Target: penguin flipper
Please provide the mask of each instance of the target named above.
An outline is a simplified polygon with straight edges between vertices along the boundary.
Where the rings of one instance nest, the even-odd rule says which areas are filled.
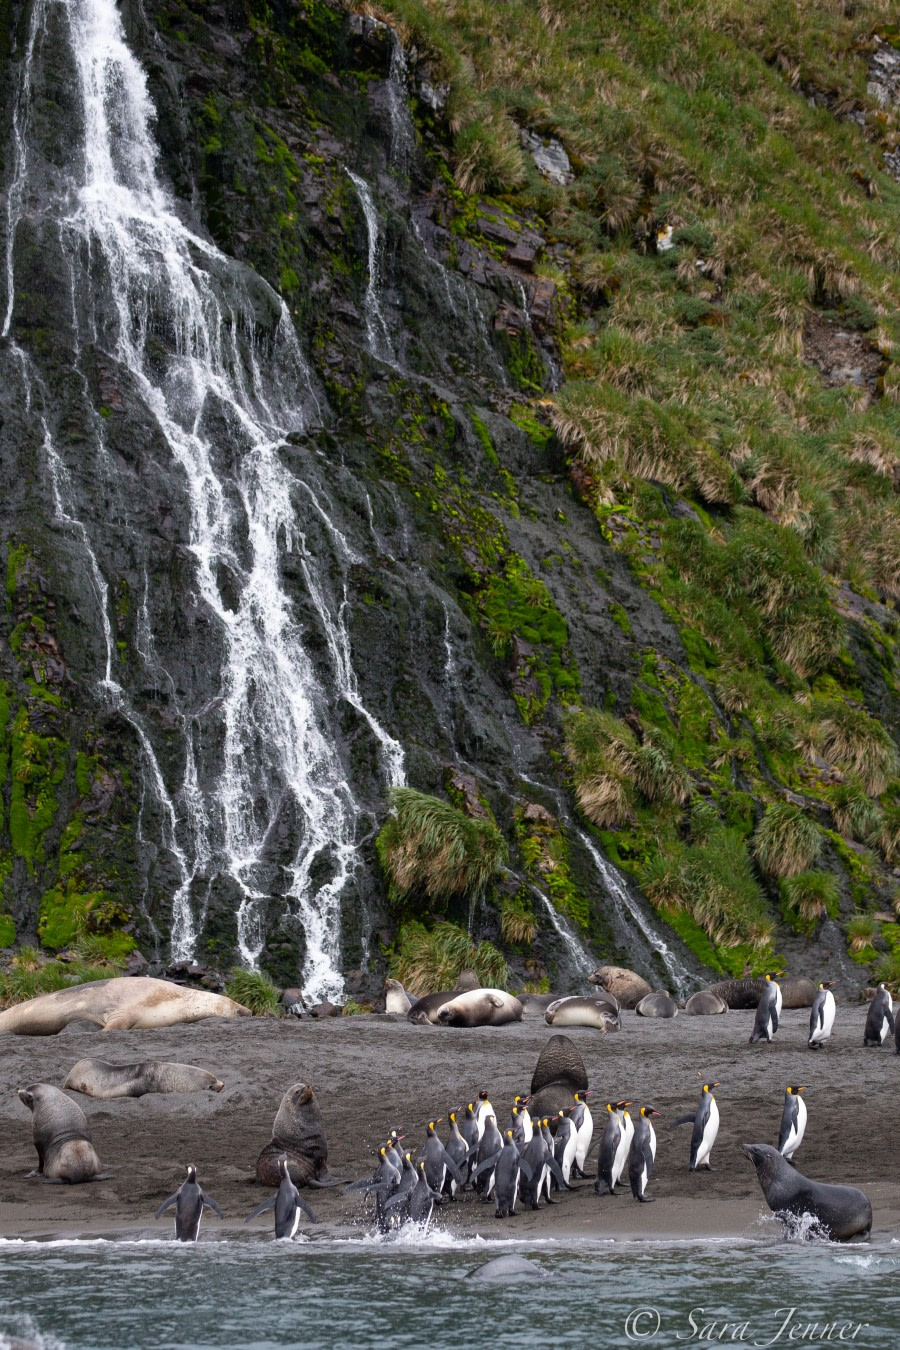
[[[245,1225],[264,1212],[274,1207],[277,1199],[277,1192],[259,1205],[243,1220]]]
[[[313,1224],[317,1224],[317,1219],[314,1213],[302,1198],[298,1191],[294,1198],[297,1205],[307,1216]]]
[[[682,1125],[694,1122],[696,1113],[690,1113],[678,1118],[670,1123],[669,1128],[672,1129]]]
[[[520,1156],[518,1160],[518,1168],[530,1183],[533,1179],[533,1170],[529,1164]]]
[[[224,1220],[225,1217],[223,1211],[215,1200],[204,1192],[201,1192],[201,1196],[203,1204],[212,1208],[219,1218]]]
[[[462,1184],[462,1178],[458,1166],[446,1149],[444,1149],[442,1159],[444,1165],[454,1179],[458,1184]]]
[[[551,1155],[547,1160],[547,1165],[551,1174],[561,1186],[566,1186],[561,1169],[555,1159]]]
[[[499,1151],[489,1158],[484,1160],[475,1170],[471,1177],[474,1181],[480,1174],[489,1170],[493,1169],[501,1156]]]
[[[332,1188],[345,1185],[345,1180],[334,1177],[330,1174],[326,1174],[325,1178],[308,1178],[305,1183],[309,1188],[324,1189]]]
[[[178,1195],[177,1191],[160,1205],[155,1214],[156,1221],[173,1205],[177,1202]]]

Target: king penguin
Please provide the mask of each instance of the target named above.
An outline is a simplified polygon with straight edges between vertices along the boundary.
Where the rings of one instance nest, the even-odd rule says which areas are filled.
[[[673,1122],[671,1128],[693,1121],[689,1170],[694,1172],[699,1166],[704,1166],[709,1170],[713,1170],[709,1159],[719,1128],[719,1114],[712,1088],[720,1085],[716,1082],[703,1086],[700,1102],[695,1115],[687,1114]]]
[[[499,1218],[514,1217],[516,1213],[516,1202],[518,1197],[521,1174],[529,1181],[533,1175],[530,1167],[516,1147],[513,1130],[507,1130],[500,1155],[495,1164],[495,1195],[496,1207],[495,1216]]]
[[[629,1163],[629,1179],[633,1196],[640,1203],[653,1203],[653,1197],[646,1196],[646,1187],[653,1174],[656,1150],[656,1134],[650,1117],[660,1115],[652,1106],[642,1106],[634,1130]]]
[[[481,1090],[478,1095],[478,1103],[476,1109],[476,1119],[478,1126],[478,1138],[480,1140],[484,1132],[485,1125],[488,1117],[494,1117],[496,1123],[496,1114],[492,1105],[489,1099],[489,1093],[485,1090]]]
[[[788,1085],[786,1089],[778,1143],[778,1150],[786,1160],[791,1163],[793,1155],[800,1146],[805,1132],[807,1117],[806,1105],[800,1094],[806,1089],[802,1086]]]
[[[275,1212],[275,1240],[291,1239],[296,1235],[301,1219],[301,1210],[314,1225],[317,1221],[313,1212],[301,1197],[290,1176],[287,1157],[283,1156],[278,1163],[281,1180],[277,1192],[254,1209],[243,1222],[246,1224],[273,1207]]]
[[[604,1189],[613,1196],[615,1164],[622,1145],[624,1129],[620,1115],[613,1104],[606,1103],[607,1121],[599,1143],[597,1173],[595,1188],[598,1195],[603,1195]]]
[[[887,1038],[895,1033],[895,1025],[891,995],[884,983],[880,983],[872,1000],[868,1010],[864,1033],[864,1046],[880,1046]]]
[[[155,1216],[157,1220],[173,1205],[175,1206],[175,1230],[177,1240],[183,1242],[197,1242],[204,1206],[211,1207],[220,1219],[224,1219],[224,1215],[217,1202],[205,1193],[197,1182],[196,1168],[192,1165],[187,1166],[187,1176],[178,1191],[160,1205]]]
[[[808,1047],[812,1049],[818,1049],[830,1038],[835,1018],[836,1007],[834,997],[830,987],[835,981],[827,981],[819,985],[811,1007]]]
[[[454,1179],[454,1175],[448,1170],[445,1178],[443,1190],[451,1199],[455,1199],[457,1194],[465,1185],[469,1172],[468,1159],[469,1149],[460,1131],[457,1121],[457,1112],[451,1110],[448,1115],[450,1126],[450,1137],[447,1142],[446,1147],[447,1153],[459,1174],[458,1179]]]
[[[586,1100],[589,1090],[574,1093],[575,1105],[571,1110],[571,1117],[576,1130],[577,1138],[574,1168],[576,1177],[583,1178],[587,1175],[584,1170],[593,1135],[594,1124],[592,1115]]]
[[[779,1004],[781,997],[780,988],[772,975],[766,974],[766,983],[757,1006],[753,1030],[750,1039],[751,1044],[764,1038],[768,1042],[772,1041],[779,1027]]]

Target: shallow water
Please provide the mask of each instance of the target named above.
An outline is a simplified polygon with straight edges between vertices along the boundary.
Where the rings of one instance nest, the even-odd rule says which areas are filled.
[[[900,1241],[847,1247],[817,1242],[784,1242],[764,1226],[761,1240],[742,1242],[515,1242],[460,1241],[445,1233],[406,1235],[392,1243],[360,1238],[275,1244],[264,1235],[221,1239],[209,1233],[194,1247],[163,1241],[0,1242],[0,1330],[29,1337],[46,1350],[106,1350],[214,1347],[218,1350],[309,1350],[337,1346],[447,1350],[487,1342],[493,1350],[558,1345],[618,1346],[852,1344],[868,1350],[886,1350],[900,1331]],[[497,1255],[514,1252],[528,1257],[551,1278],[487,1284],[466,1279],[468,1272]]]

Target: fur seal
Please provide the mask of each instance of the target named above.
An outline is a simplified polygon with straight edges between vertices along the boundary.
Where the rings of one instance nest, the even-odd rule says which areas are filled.
[[[220,1092],[225,1084],[212,1074],[195,1066],[174,1062],[148,1061],[136,1064],[116,1065],[97,1059],[81,1059],[70,1071],[62,1087],[99,1099],[138,1097],[151,1093],[185,1093],[203,1091]]]
[[[628,969],[611,966],[601,966],[589,978],[589,983],[597,985],[616,997],[622,1007],[631,1011],[641,999],[652,992],[651,986],[638,975]]]
[[[181,987],[169,981],[143,976],[131,976],[95,981],[39,996],[0,1012],[0,1034],[39,1035],[55,1035],[72,1020],[81,1019],[100,1026],[104,1031],[164,1027],[193,1022],[214,1016],[227,1017],[252,1016],[251,1011],[228,997],[202,990]]]
[[[868,1236],[872,1225],[872,1206],[866,1194],[855,1187],[819,1183],[805,1177],[783,1158],[776,1148],[765,1144],[742,1144],[743,1149],[755,1166],[758,1180],[770,1209],[777,1214],[788,1213],[795,1215],[811,1214],[825,1229],[830,1239],[839,1241]]]
[[[17,1096],[33,1113],[33,1140],[38,1154],[39,1166],[27,1175],[51,1182],[79,1183],[105,1179],[101,1164],[94,1149],[87,1120],[81,1108],[56,1087],[37,1082],[28,1088],[17,1089]]]
[[[638,1003],[635,1010],[638,1015],[643,1017],[664,1019],[675,1018],[678,1014],[678,1006],[676,1002],[666,990],[660,990],[647,995]]]
[[[342,1184],[328,1172],[327,1147],[324,1123],[311,1087],[303,1082],[297,1082],[284,1094],[273,1124],[271,1141],[262,1149],[256,1164],[257,1179],[265,1186],[278,1187],[283,1179],[279,1161],[286,1157],[291,1179],[296,1186],[332,1186]]]
[[[385,1012],[392,1014],[407,1014],[412,1006],[412,1001],[399,981],[389,978],[385,982]]]
[[[684,1007],[685,1014],[693,1016],[722,1014],[729,1012],[729,1005],[721,996],[709,990],[703,990],[695,993],[689,997]]]
[[[560,1027],[587,1027],[596,1029],[602,1033],[619,1031],[620,1027],[619,1019],[617,1013],[603,997],[596,998],[572,996],[555,1001],[546,1009],[545,1020],[548,1025]]]
[[[499,1026],[523,1019],[523,1006],[516,997],[498,989],[480,988],[475,990],[459,994],[439,1009],[436,1016],[439,1024],[446,1026]]]
[[[534,1118],[555,1115],[564,1110],[572,1107],[575,1093],[585,1093],[588,1088],[588,1078],[582,1058],[575,1045],[568,1036],[556,1034],[550,1038],[539,1056],[531,1083],[531,1095],[528,1100],[529,1111]]]

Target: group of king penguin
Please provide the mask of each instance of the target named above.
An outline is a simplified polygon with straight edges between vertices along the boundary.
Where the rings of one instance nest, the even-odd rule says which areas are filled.
[[[891,1036],[897,1035],[897,1052],[900,1053],[900,1033],[895,1022],[891,995],[885,984],[880,983],[869,1005],[864,1032],[864,1047],[880,1046]],[[807,1046],[813,1050],[821,1049],[831,1036],[836,1014],[836,1003],[831,988],[834,981],[820,982],[811,1007]],[[778,1031],[782,1006],[782,992],[774,975],[767,973],[765,987],[758,1003],[750,1042],[755,1043],[761,1040],[771,1042]]]

